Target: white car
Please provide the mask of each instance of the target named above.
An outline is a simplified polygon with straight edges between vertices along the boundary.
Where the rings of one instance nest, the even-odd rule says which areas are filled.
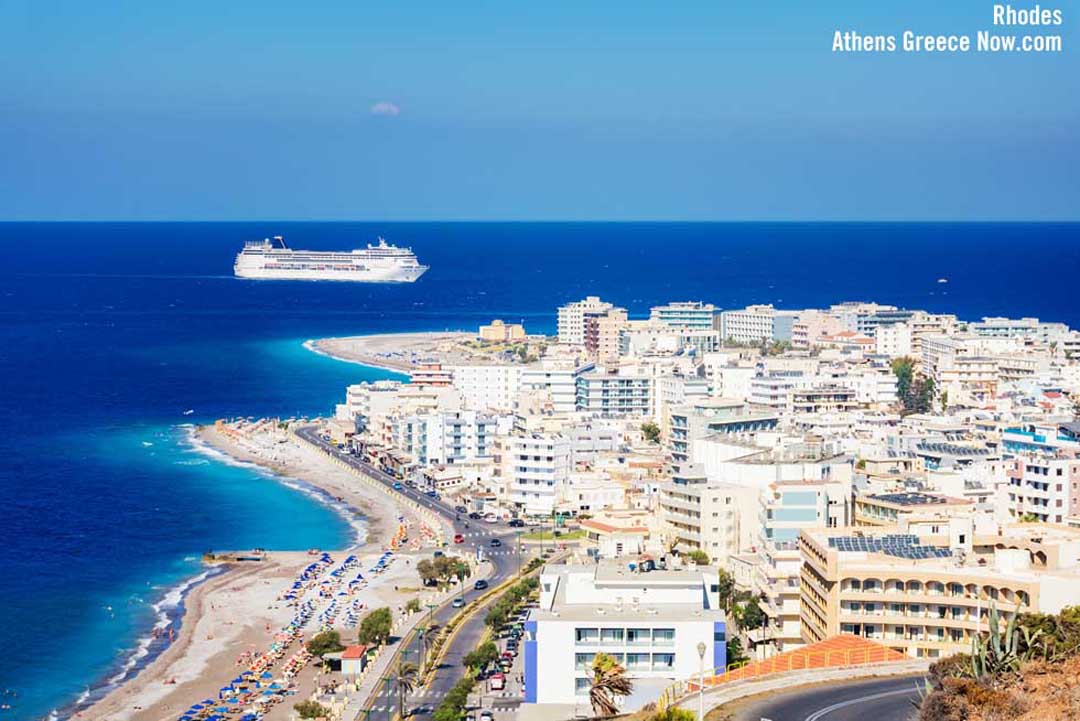
[[[479,721],[494,721],[494,716],[491,710],[482,710],[479,717]]]

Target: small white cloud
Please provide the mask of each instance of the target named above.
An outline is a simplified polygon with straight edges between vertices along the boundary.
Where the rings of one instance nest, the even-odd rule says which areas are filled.
[[[370,112],[372,115],[383,116],[396,116],[400,114],[400,107],[392,102],[385,101],[381,101],[376,103],[371,107]]]

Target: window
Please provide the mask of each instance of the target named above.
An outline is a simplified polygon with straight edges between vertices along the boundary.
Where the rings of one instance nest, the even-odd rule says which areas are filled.
[[[594,644],[598,642],[599,638],[599,631],[595,628],[579,628],[575,630],[576,643],[581,644]]]
[[[575,656],[575,669],[580,670],[584,670],[590,668],[596,654],[586,653],[577,653]]]
[[[646,653],[627,654],[626,668],[629,670],[650,670],[650,654]]]
[[[674,639],[675,633],[674,629],[664,628],[658,628],[653,630],[653,639],[654,645],[670,646],[674,644]]]
[[[674,654],[668,653],[658,653],[652,655],[652,671],[669,671],[673,670],[674,662]]]
[[[620,628],[607,628],[601,629],[600,636],[600,640],[602,644],[615,644],[622,645],[624,638],[624,631]]]
[[[632,628],[627,630],[627,643],[630,645],[650,645],[650,633],[649,629],[638,629]]]
[[[584,695],[588,695],[591,689],[591,679],[587,678],[575,678],[575,695],[581,696]]]
[[[726,630],[716,630],[713,635],[714,643],[726,643]]]

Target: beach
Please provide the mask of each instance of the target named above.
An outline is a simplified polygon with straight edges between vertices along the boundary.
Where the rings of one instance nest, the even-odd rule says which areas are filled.
[[[421,363],[434,361],[446,363],[468,361],[470,353],[462,344],[475,337],[475,333],[457,332],[425,332],[421,333],[400,333],[319,339],[307,341],[304,345],[311,350],[339,360],[410,374]]]
[[[343,513],[362,514],[364,520],[354,519],[359,537],[348,549],[267,553],[263,561],[228,563],[223,571],[192,587],[184,597],[180,629],[166,649],[133,677],[87,708],[74,712],[72,718],[151,721],[177,716],[194,702],[218,697],[219,689],[231,681],[261,650],[270,647],[295,618],[302,599],[283,596],[316,560],[326,558],[318,573],[341,567],[341,576],[323,575],[318,583],[339,583],[340,594],[309,593],[312,619],[297,629],[285,655],[294,655],[323,624],[339,628],[346,643],[355,637],[356,620],[368,609],[389,605],[398,619],[406,601],[417,595],[418,582],[410,556],[424,547],[425,525],[410,509],[397,505],[392,499],[270,421],[259,423],[200,427],[192,431],[194,441],[237,462],[256,464],[280,476],[279,480],[306,492],[319,494]],[[302,667],[290,682],[297,694],[268,709],[265,719],[287,718],[290,708],[314,689],[314,673]],[[385,551],[404,527],[411,540],[388,559]],[[365,579],[344,585],[343,579],[354,572]],[[347,589],[349,607],[334,606]]]

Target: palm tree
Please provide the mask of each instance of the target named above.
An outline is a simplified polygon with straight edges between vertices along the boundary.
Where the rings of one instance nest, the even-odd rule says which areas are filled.
[[[625,669],[610,655],[603,653],[598,653],[593,661],[592,668],[593,676],[589,696],[592,709],[595,715],[599,717],[607,717],[614,716],[619,711],[616,701],[616,697],[626,697],[632,692],[633,684],[625,675]]]
[[[418,666],[414,663],[406,661],[399,661],[395,674],[395,684],[398,695],[399,708],[398,713],[400,719],[405,717],[404,707],[405,703],[405,697],[415,689],[419,671]]]

